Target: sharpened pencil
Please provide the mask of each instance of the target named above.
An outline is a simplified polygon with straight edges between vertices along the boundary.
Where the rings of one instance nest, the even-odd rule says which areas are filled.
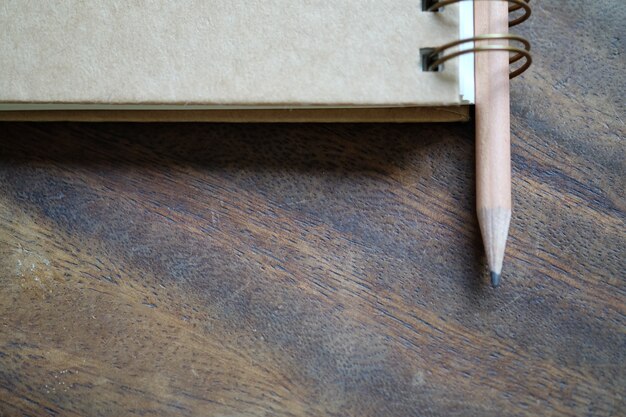
[[[509,60],[508,53],[475,53],[476,119],[476,169],[477,191],[477,214],[488,263],[491,273],[491,282],[494,287],[499,285],[502,272],[503,261],[511,216],[511,186]],[[508,33],[508,2],[496,1],[476,1],[475,6],[475,35],[492,33],[503,34]],[[506,43],[506,41],[492,41],[496,43]]]

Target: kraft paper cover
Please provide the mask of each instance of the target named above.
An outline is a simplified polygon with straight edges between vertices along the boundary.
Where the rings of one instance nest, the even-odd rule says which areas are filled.
[[[45,0],[3,0],[0,11],[0,103],[200,104],[222,106],[444,106],[459,105],[458,70],[453,60],[441,73],[422,72],[418,50],[458,39],[458,6],[448,6],[445,13],[421,12],[421,1],[411,0],[128,0]]]

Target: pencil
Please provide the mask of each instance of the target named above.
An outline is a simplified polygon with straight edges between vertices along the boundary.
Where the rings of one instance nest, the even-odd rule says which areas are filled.
[[[509,57],[505,52],[475,54],[475,85],[476,161],[477,215],[490,272],[492,286],[499,286],[502,271],[503,262],[511,215],[511,170],[510,145]],[[493,33],[504,34],[508,33],[508,9],[507,2],[497,1],[475,1],[475,35]],[[507,41],[491,41],[503,43]]]

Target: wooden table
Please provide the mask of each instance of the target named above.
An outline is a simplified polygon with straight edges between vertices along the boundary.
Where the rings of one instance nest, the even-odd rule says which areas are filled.
[[[512,83],[514,213],[502,287],[490,289],[475,213],[473,125],[466,124],[376,125],[79,124],[0,124],[0,415],[117,416],[624,416],[626,345],[625,111],[624,1],[586,1],[535,2],[533,20],[518,31],[533,40],[536,62],[531,71]]]

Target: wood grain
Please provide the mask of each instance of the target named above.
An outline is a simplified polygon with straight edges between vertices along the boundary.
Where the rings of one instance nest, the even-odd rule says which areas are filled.
[[[534,42],[535,66],[511,85],[512,117],[513,216],[507,254],[507,278],[498,290],[489,287],[474,206],[474,130],[471,124],[378,125],[80,124],[3,123],[0,133],[0,415],[129,416],[624,416],[626,331],[625,284],[626,261],[624,119],[624,1],[606,0],[593,3],[575,0],[564,2],[535,2],[533,18],[518,30]]]

